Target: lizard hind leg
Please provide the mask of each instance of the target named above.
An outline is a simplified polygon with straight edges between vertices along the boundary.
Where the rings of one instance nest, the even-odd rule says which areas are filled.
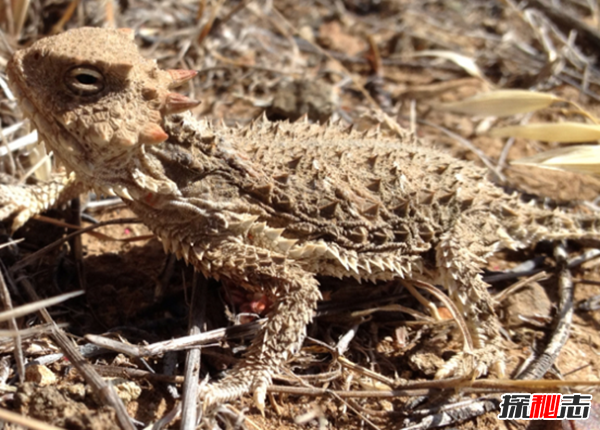
[[[480,270],[485,261],[482,257],[490,252],[490,247],[485,245],[483,241],[467,242],[468,238],[473,237],[461,229],[461,223],[457,223],[454,229],[445,234],[436,249],[436,260],[439,272],[439,282],[449,290],[450,296],[464,317],[473,342],[474,350],[474,357],[467,357],[465,353],[459,353],[436,372],[436,378],[440,379],[452,376],[472,376],[477,377],[488,372],[490,369],[500,377],[504,377],[505,371],[504,355],[501,348],[500,323],[493,307],[493,300],[487,290],[488,286],[481,278]]]
[[[265,292],[273,301],[273,305],[267,317],[267,321],[256,336],[241,361],[221,380],[206,387],[200,394],[204,411],[210,410],[211,406],[234,400],[249,392],[253,392],[256,406],[263,412],[267,389],[271,382],[272,376],[291,353],[299,349],[305,337],[307,324],[311,321],[313,312],[321,296],[318,283],[313,275],[293,264],[276,264],[270,256],[268,260],[256,262],[257,254],[262,254],[252,246],[240,244],[231,244],[217,254],[223,255],[236,256],[238,264],[234,266],[225,262],[224,266],[227,270],[219,270],[222,274],[249,287],[250,289]],[[244,255],[250,261],[255,262],[244,272],[244,264],[239,264],[239,255]]]

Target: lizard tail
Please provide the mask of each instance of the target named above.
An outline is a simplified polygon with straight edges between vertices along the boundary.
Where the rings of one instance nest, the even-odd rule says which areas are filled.
[[[497,216],[504,221],[502,223],[504,230],[501,234],[508,248],[515,249],[525,247],[543,240],[557,241],[562,240],[573,240],[591,242],[592,245],[600,247],[600,214],[569,213],[560,208],[552,210],[544,209],[527,204],[519,203],[517,207],[502,205]]]

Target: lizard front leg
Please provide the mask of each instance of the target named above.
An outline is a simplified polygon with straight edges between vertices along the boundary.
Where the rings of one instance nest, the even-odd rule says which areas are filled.
[[[220,257],[221,261],[210,261],[210,266],[213,271],[219,266],[219,273],[251,290],[264,292],[271,298],[273,305],[268,315],[268,321],[259,332],[241,361],[231,370],[223,380],[208,386],[201,395],[205,411],[212,405],[233,400],[249,392],[253,392],[257,407],[263,411],[267,388],[271,383],[272,376],[289,355],[300,348],[306,333],[306,325],[312,320],[312,314],[321,295],[315,277],[284,257],[256,247],[239,243],[227,243],[216,251],[208,253]],[[206,262],[199,265],[206,267]]]
[[[12,227],[12,231],[14,231],[23,225],[33,216],[76,197],[86,190],[86,187],[76,179],[73,173],[69,175],[63,174],[55,174],[50,181],[33,185],[0,184],[0,222],[13,217]]]
[[[436,373],[436,378],[445,378],[451,376],[472,376],[477,377],[488,372],[490,368],[501,378],[505,373],[504,355],[501,348],[500,324],[493,308],[493,300],[487,290],[488,286],[481,278],[481,266],[485,263],[484,256],[489,253],[493,245],[485,243],[485,230],[490,226],[484,226],[478,240],[472,240],[473,236],[472,229],[478,223],[458,221],[452,230],[444,234],[436,248],[436,261],[439,273],[439,282],[447,288],[453,301],[464,316],[473,341],[474,351],[474,357],[465,357],[465,353],[459,353]]]

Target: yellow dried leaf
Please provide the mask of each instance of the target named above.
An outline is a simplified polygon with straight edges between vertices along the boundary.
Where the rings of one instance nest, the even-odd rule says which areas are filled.
[[[594,141],[600,139],[600,125],[596,125],[571,122],[564,122],[562,123],[538,123],[519,126],[511,126],[500,128],[490,130],[488,134],[493,137],[507,137],[524,138],[550,142],[575,143]]]
[[[470,115],[485,116],[496,116],[500,117],[523,113],[531,112],[548,107],[553,103],[557,101],[563,101],[560,98],[550,94],[524,90],[500,90],[477,95],[471,98],[456,102],[439,105],[437,109]]]
[[[520,159],[512,162],[513,165],[525,165],[557,170],[563,170],[577,173],[596,174],[600,174],[600,146],[594,145],[578,145],[547,151],[533,156]]]
[[[438,50],[425,50],[412,54],[413,57],[432,56],[442,58],[449,60],[453,62],[463,69],[472,76],[482,78],[483,80],[483,75],[475,62],[472,58],[457,53],[452,51]]]

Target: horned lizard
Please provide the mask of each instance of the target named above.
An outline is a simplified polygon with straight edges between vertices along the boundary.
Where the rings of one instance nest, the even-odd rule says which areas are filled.
[[[499,325],[487,287],[479,273],[488,256],[501,248],[523,248],[541,239],[597,237],[598,220],[527,206],[486,180],[486,171],[419,142],[408,133],[400,138],[374,133],[361,134],[339,125],[256,122],[248,126],[229,128],[193,118],[187,110],[199,103],[170,90],[195,76],[195,71],[162,70],[139,54],[131,31],[83,28],[40,40],[15,54],[7,68],[10,84],[23,111],[70,174],[40,186],[4,186],[0,188],[1,219],[13,217],[15,229],[34,214],[89,188],[103,194],[117,194],[163,242],[164,248],[191,263],[207,277],[226,278],[249,289],[266,293],[274,303],[267,322],[241,361],[223,380],[209,386],[203,397],[208,403],[227,401],[251,391],[261,406],[273,373],[284,360],[300,348],[320,294],[316,275],[353,277],[366,283],[403,278],[424,280],[445,286],[468,323],[475,349],[476,373],[485,373],[492,364],[502,373]],[[439,377],[462,373],[464,356],[458,355],[437,373]]]

